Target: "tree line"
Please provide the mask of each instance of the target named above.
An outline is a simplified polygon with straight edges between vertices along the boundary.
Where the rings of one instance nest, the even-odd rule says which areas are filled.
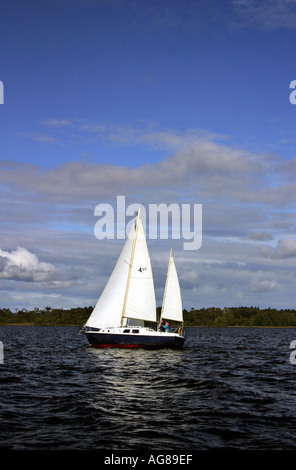
[[[76,325],[83,326],[93,309],[91,305],[90,307],[82,307],[67,309],[46,307],[45,309],[41,310],[37,308],[30,310],[24,308],[12,313],[10,309],[0,309],[0,324],[18,324],[43,325],[47,326],[50,325]]]
[[[240,306],[242,307],[218,308],[214,307],[208,308],[204,308],[197,310],[193,308],[189,311],[184,311],[185,326],[199,326],[222,327],[244,326],[253,327],[296,327],[296,310],[292,309],[282,309],[280,310],[272,308],[261,309],[258,307],[250,307]]]
[[[278,310],[273,308],[261,309],[258,307],[242,307],[219,308],[215,307],[196,309],[192,307],[190,311],[183,309],[185,326],[208,327],[233,327],[237,326],[260,327],[296,327],[296,310],[290,309],[284,309]],[[88,307],[79,307],[67,309],[47,307],[41,310],[37,308],[31,310],[23,309],[13,312],[9,309],[5,308],[0,309],[0,324],[4,325],[10,324],[15,325],[19,324],[40,325],[72,325],[83,326],[94,308],[90,306]],[[159,319],[160,310],[160,306],[157,309],[157,316]]]

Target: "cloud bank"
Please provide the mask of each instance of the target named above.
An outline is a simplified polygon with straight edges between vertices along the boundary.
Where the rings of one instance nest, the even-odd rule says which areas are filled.
[[[162,148],[170,151],[170,155],[153,164],[145,164],[132,168],[105,163],[87,163],[80,161],[72,161],[57,167],[45,170],[35,165],[4,162],[0,163],[0,182],[8,187],[38,195],[45,199],[56,202],[92,201],[99,198],[112,196],[121,193],[143,192],[148,195],[157,192],[162,196],[165,189],[169,194],[184,193],[185,188],[193,195],[205,200],[210,199],[282,206],[288,206],[295,203],[295,184],[292,175],[296,175],[296,168],[294,158],[289,162],[283,162],[273,154],[255,154],[247,150],[223,143],[217,142],[218,136],[207,134],[203,136],[201,132],[192,130],[182,134],[171,130],[149,132],[128,127],[107,128],[103,125],[91,123],[82,125],[74,121],[70,124],[68,120],[55,121],[49,120],[50,124],[54,129],[67,128],[75,128],[77,133],[87,138],[89,133],[101,136],[102,132],[110,142],[124,141],[125,145],[139,145],[139,155],[142,150],[141,146]],[[83,135],[87,128],[87,136]]]
[[[285,307],[294,305],[293,292],[295,280],[296,232],[295,209],[295,157],[288,161],[269,153],[255,153],[227,143],[227,137],[191,129],[183,133],[170,130],[123,127],[113,128],[97,123],[82,123],[66,119],[47,121],[46,126],[50,136],[57,140],[71,137],[73,130],[81,138],[88,139],[90,135],[114,142],[123,153],[136,146],[141,154],[142,148],[157,148],[163,151],[163,157],[153,163],[129,167],[101,162],[72,161],[55,167],[48,167],[5,161],[0,162],[0,184],[2,191],[0,217],[2,228],[0,259],[0,288],[9,306],[28,307],[51,305],[68,307],[74,305],[94,305],[109,275],[122,246],[118,240],[97,240],[94,236],[94,209],[98,203],[106,202],[115,205],[117,195],[126,195],[126,203],[140,203],[146,206],[150,203],[198,203],[203,205],[203,241],[201,249],[190,253],[182,252],[183,242],[178,240],[148,241],[154,270],[157,298],[160,303],[163,290],[168,250],[173,246],[180,275],[184,307],[251,305]],[[15,281],[13,291],[9,283]]]

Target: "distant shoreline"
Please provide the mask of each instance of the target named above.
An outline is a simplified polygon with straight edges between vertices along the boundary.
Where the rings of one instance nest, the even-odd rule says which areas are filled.
[[[195,309],[192,307],[190,311],[183,309],[184,327],[196,327],[239,328],[243,327],[258,328],[296,328],[296,309],[282,309],[268,308],[262,309],[252,306],[250,307],[243,306],[239,307],[228,307],[220,308],[216,307]],[[36,307],[32,310],[23,309],[13,313],[10,309],[0,308],[0,325],[8,325],[55,326],[76,326],[81,328],[87,321],[93,310],[93,306],[87,307],[78,307],[67,309],[46,307],[45,309],[41,310]],[[156,312],[156,319],[159,319],[161,314],[161,307],[157,307]],[[150,326],[148,321],[145,326]]]
[[[37,324],[30,322],[26,323],[0,323],[0,327],[3,326],[37,326],[35,327],[43,326],[41,327],[48,326],[59,326],[70,327],[68,326],[80,328],[84,325],[82,325],[80,326],[76,324]]]
[[[239,325],[220,326],[208,325],[190,325],[186,326],[185,324],[184,328],[216,328],[220,329],[225,328],[245,328],[264,329],[262,328],[269,329],[291,329],[296,328],[296,326],[265,326],[263,325],[259,326]],[[3,326],[25,326],[48,327],[73,327],[82,328],[83,325],[71,324],[44,324],[24,323],[0,323],[0,327]]]

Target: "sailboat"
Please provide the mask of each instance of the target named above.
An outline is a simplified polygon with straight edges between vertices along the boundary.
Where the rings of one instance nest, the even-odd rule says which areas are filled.
[[[161,314],[159,323],[156,314],[156,303],[153,277],[150,259],[139,209],[123,248],[111,275],[95,307],[80,333],[85,334],[91,346],[98,348],[116,347],[121,348],[142,348],[146,349],[175,348],[182,348],[185,341],[185,336],[183,330],[183,316],[181,295],[177,273],[171,249],[169,260]],[[168,330],[164,328],[172,320],[177,326]],[[155,327],[145,326],[145,322],[154,323]]]

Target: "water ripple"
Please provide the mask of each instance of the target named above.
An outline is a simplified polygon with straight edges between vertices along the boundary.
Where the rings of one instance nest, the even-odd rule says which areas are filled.
[[[1,367],[0,434],[0,447],[11,449],[50,449],[159,450],[164,449],[178,451],[206,449],[296,449],[293,437],[296,421],[295,367],[289,363],[289,346],[295,331],[287,329],[223,329],[197,328],[188,329],[185,348],[180,351],[119,350],[115,349],[97,350],[89,348],[75,327],[15,327],[0,327],[0,340],[4,343],[5,361]]]

